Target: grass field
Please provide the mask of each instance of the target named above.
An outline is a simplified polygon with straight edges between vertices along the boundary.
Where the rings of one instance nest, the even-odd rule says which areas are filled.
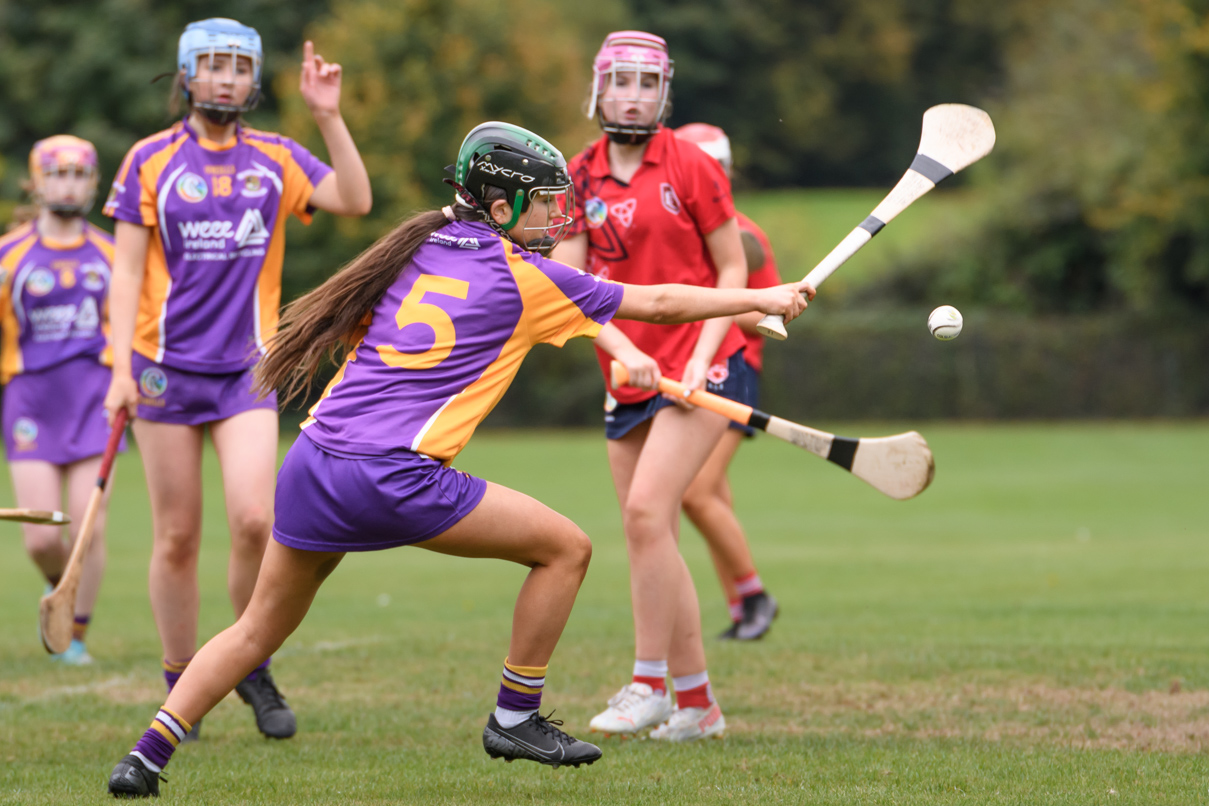
[[[478,737],[493,702],[514,593],[524,572],[497,562],[453,560],[410,548],[348,558],[321,592],[310,617],[277,657],[275,674],[299,715],[299,735],[273,744],[257,735],[248,709],[231,697],[205,720],[202,743],[184,747],[168,769],[167,798],[198,803],[1028,803],[1203,803],[1209,800],[1209,550],[1209,501],[1204,492],[1209,424],[925,426],[939,464],[935,485],[916,501],[893,503],[824,462],[769,439],[758,439],[741,450],[733,474],[739,511],[749,529],[764,578],[784,612],[765,642],[743,645],[709,642],[712,678],[731,727],[725,740],[677,747],[608,740],[601,763],[578,770],[490,762]],[[146,727],[162,697],[157,644],[145,592],[150,520],[136,456],[119,463],[112,515],[110,569],[91,638],[94,667],[62,670],[49,663],[35,638],[39,582],[10,525],[0,571],[0,803],[100,803],[108,771]],[[552,664],[545,700],[576,734],[627,677],[632,653],[626,562],[599,434],[496,432],[479,436],[457,465],[532,494],[571,516],[595,539],[596,555],[570,624]],[[212,455],[208,460],[202,632],[207,636],[227,625],[223,512]],[[697,577],[708,634],[723,628],[726,614],[698,537],[686,527],[683,546]],[[858,427],[862,434],[899,429],[899,425]]]

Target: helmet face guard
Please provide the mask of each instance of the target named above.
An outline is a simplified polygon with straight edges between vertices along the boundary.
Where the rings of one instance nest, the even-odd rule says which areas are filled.
[[[552,145],[531,131],[504,122],[488,122],[474,128],[464,140],[452,170],[454,178],[445,180],[455,187],[455,200],[458,205],[478,211],[485,222],[502,235],[516,241],[510,233],[525,216],[522,228],[523,238],[517,245],[547,255],[562,239],[573,221],[574,193],[563,155]],[[501,188],[512,211],[511,219],[503,224],[496,222],[489,211],[492,202],[487,199],[489,187]]]
[[[608,34],[594,61],[592,94],[588,106],[588,118],[597,117],[602,129],[612,141],[627,144],[638,144],[646,142],[658,131],[659,124],[667,114],[671,82],[674,72],[674,62],[669,58],[666,40],[649,33],[634,31],[621,31]],[[626,124],[606,120],[600,107],[603,96],[610,86],[616,87],[618,74],[632,75],[632,93],[623,96],[614,91],[612,100],[627,103],[656,103],[657,107],[651,124]],[[642,96],[641,78],[643,74],[658,76],[657,98],[653,100]]]
[[[181,36],[178,46],[178,69],[182,74],[184,96],[189,103],[216,124],[230,123],[242,113],[252,110],[259,103],[264,56],[261,38],[257,31],[234,20],[223,18],[212,18],[188,24]],[[236,85],[241,83],[236,74],[240,56],[248,59],[253,69],[247,98],[240,104],[218,102],[213,100],[201,101],[194,97],[193,86],[203,81],[199,76],[199,64],[203,56],[209,58],[209,64],[214,65],[217,56],[228,56],[231,82]],[[217,82],[210,78],[205,80],[213,88]],[[218,93],[211,91],[211,99]]]
[[[29,159],[29,169],[34,188],[34,199],[36,204],[59,216],[66,217],[84,216],[92,209],[99,180],[97,153],[92,143],[70,135],[56,135],[37,142],[31,151]],[[77,202],[68,203],[46,197],[46,183],[49,176],[71,173],[84,176],[88,181],[88,190],[85,196]]]

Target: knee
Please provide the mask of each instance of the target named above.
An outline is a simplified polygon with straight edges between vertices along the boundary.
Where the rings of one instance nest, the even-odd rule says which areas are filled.
[[[185,529],[167,529],[155,534],[154,553],[160,562],[176,569],[186,570],[196,567],[200,545],[200,535],[193,530]]]
[[[272,529],[272,515],[269,509],[262,507],[246,507],[233,514],[231,519],[232,539],[233,549],[255,552],[259,555],[263,553]]]
[[[570,566],[579,572],[581,576],[585,575],[592,556],[592,544],[590,538],[582,531],[577,528],[568,540],[564,541],[566,560]]]
[[[667,508],[648,498],[631,495],[623,509],[623,525],[628,545],[632,548],[639,548],[647,546],[657,541],[671,531],[671,517],[679,514],[666,512]]]
[[[717,505],[717,498],[711,491],[693,484],[685,494],[682,500],[682,506],[687,516],[695,523],[703,519],[711,507]]]
[[[30,556],[38,563],[58,561],[64,560],[65,548],[62,542],[59,528],[26,528],[25,545]]]

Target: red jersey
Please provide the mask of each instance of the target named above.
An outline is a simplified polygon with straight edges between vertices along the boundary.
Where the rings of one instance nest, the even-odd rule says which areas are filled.
[[[648,143],[642,164],[627,185],[610,176],[606,139],[605,135],[571,160],[568,169],[575,187],[575,218],[568,235],[588,232],[588,254],[585,270],[603,279],[634,284],[676,283],[712,287],[717,285],[717,272],[703,238],[736,215],[728,179],[716,161],[695,144],[677,139],[671,130],[662,127]],[[615,324],[643,351],[657,360],[663,375],[680,380],[700,334],[702,322],[662,325],[615,319]],[[607,386],[620,404],[641,402],[659,393],[629,388],[612,390],[608,370],[610,356],[596,348]],[[712,363],[723,363],[746,344],[742,331],[735,324],[725,336]]]
[[[782,283],[770,243],[765,233],[753,222],[742,213],[737,213],[738,223],[741,231],[749,233],[757,239],[764,253],[764,262],[760,268],[749,273],[747,287],[752,289],[773,287]],[[744,332],[746,343],[744,357],[748,364],[759,372],[763,367],[762,358],[764,339],[762,335]]]

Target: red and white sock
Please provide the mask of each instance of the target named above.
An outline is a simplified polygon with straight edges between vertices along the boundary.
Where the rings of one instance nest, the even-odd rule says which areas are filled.
[[[690,708],[709,709],[715,701],[710,684],[707,670],[697,674],[673,678],[673,684],[676,696],[677,707],[681,709]]]
[[[744,598],[759,594],[764,592],[764,588],[761,580],[757,572],[754,571],[749,574],[735,580],[735,585],[737,593]]]
[[[743,601],[741,597],[728,602],[728,611],[733,623],[737,623],[741,622],[744,614],[743,609]]]
[[[632,681],[634,683],[642,683],[650,686],[655,693],[662,694],[668,690],[666,680],[668,672],[668,665],[666,660],[657,661],[635,660]]]

